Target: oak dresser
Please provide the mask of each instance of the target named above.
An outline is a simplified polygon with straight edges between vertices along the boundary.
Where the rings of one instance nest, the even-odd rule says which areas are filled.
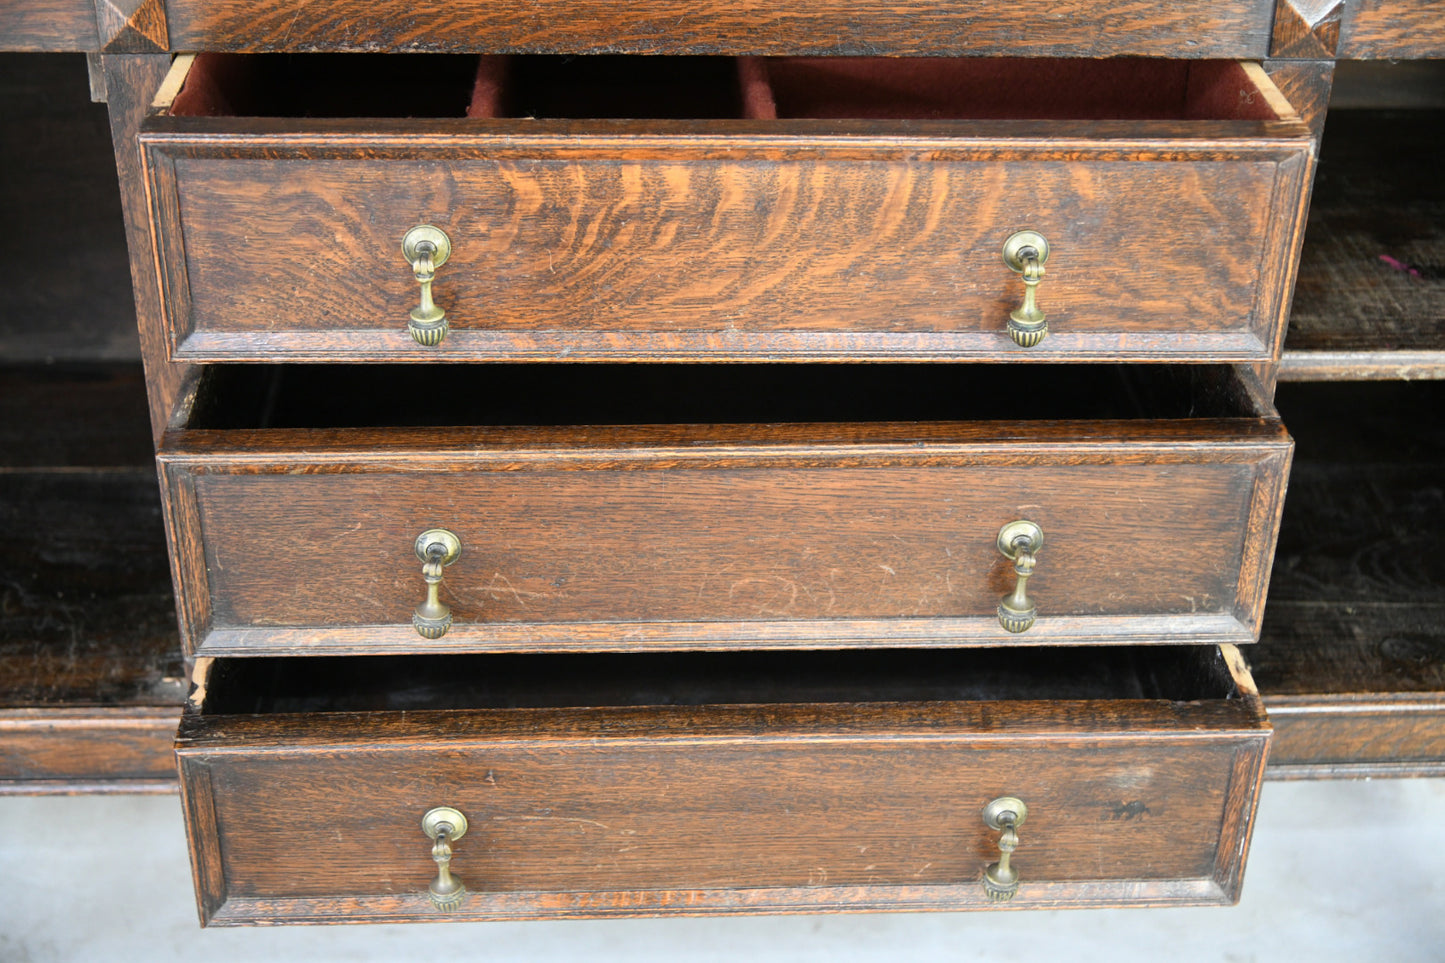
[[[76,96],[80,59],[4,55],[5,207],[14,214],[1,313],[5,589],[0,667],[0,789],[18,792],[181,791],[203,924],[1224,903],[1238,899],[1262,779],[1445,773],[1445,575],[1440,552],[1445,193],[1418,170],[1445,126],[1445,3],[1392,0],[1061,3],[1027,15],[993,0],[950,3],[461,2],[443,6],[280,0],[0,1],[0,50],[86,52],[93,107]],[[35,242],[41,222],[75,243]]]

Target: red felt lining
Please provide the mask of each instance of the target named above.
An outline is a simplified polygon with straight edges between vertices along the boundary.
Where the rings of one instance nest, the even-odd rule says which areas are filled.
[[[1266,120],[1278,117],[1241,65],[1228,61],[1189,62],[1141,59],[1071,60],[1008,58],[934,58],[902,59],[864,58],[741,58],[738,68],[746,117],[758,119],[789,118],[861,119],[1176,119]]]
[[[724,60],[707,58],[590,58],[570,58],[393,56],[367,59],[364,55],[241,55],[199,54],[169,112],[179,116],[443,116],[477,118],[507,117],[535,100],[546,108],[535,116],[628,117],[690,116],[687,105],[697,105],[696,117],[860,119],[1269,120],[1278,116],[1243,67],[1231,61],[1063,60],[1028,58],[738,58],[729,70]]]

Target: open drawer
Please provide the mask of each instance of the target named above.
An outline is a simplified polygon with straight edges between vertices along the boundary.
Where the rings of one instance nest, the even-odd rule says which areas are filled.
[[[1049,645],[1116,642],[1253,642],[1258,631],[1291,452],[1290,438],[1246,369],[1180,366],[285,366],[212,368],[163,440],[160,459],[184,641],[192,653],[224,655],[853,646]]]
[[[400,57],[203,55],[179,58],[140,134],[171,357],[188,360],[592,360],[985,359],[1269,361],[1278,357],[1314,152],[1309,131],[1257,64],[1224,61],[989,59]]]
[[[1188,646],[1006,652],[998,650],[577,656],[483,656],[204,660],[177,740],[182,786],[202,920],[216,924],[856,910],[1229,903],[1237,900],[1270,728],[1236,649]],[[429,892],[440,872],[422,818],[441,806],[460,812],[467,829],[446,841],[465,893]],[[1020,800],[1013,898],[1006,873],[985,888],[985,868],[999,860],[1001,830],[985,824],[985,807],[1002,796]]]

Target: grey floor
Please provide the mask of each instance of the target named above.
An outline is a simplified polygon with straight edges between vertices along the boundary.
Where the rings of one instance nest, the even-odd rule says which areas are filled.
[[[1237,908],[1019,913],[871,915],[400,926],[292,927],[202,931],[196,924],[178,802],[175,797],[0,798],[0,961],[229,961],[566,960],[615,961],[689,960],[800,961],[1014,959],[1018,960],[1323,961],[1445,961],[1445,780],[1380,780],[1371,782],[1268,784],[1262,799],[1243,900]]]

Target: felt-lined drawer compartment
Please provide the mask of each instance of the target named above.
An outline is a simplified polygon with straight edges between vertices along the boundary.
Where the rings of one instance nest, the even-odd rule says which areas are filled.
[[[189,360],[694,360],[999,359],[1267,361],[1277,356],[1313,155],[1310,134],[1258,65],[1220,61],[890,60],[827,59],[234,56],[207,54],[179,60],[141,136],[171,356]],[[433,254],[402,243],[419,226],[435,229]]]

